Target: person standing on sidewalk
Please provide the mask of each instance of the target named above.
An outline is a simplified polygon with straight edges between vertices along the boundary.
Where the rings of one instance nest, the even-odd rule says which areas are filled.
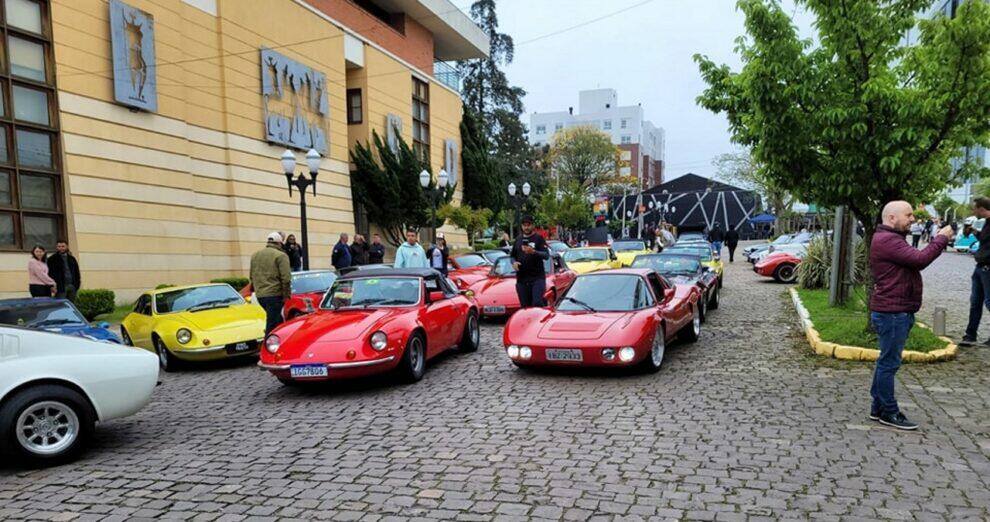
[[[349,236],[345,233],[340,233],[339,240],[334,246],[332,252],[331,264],[338,272],[342,269],[352,266],[352,257],[350,248],[347,242]]]
[[[49,276],[48,267],[46,260],[46,250],[40,245],[35,245],[31,253],[31,257],[28,264],[29,282],[29,292],[32,297],[53,297],[56,293],[56,282]]]
[[[910,231],[912,238],[912,247],[917,248],[919,247],[922,235],[924,229],[923,225],[919,222],[915,222],[911,224]]]
[[[711,242],[713,251],[720,256],[721,253],[722,246],[724,239],[724,234],[720,227],[720,223],[715,222],[713,227],[709,234],[709,241]]]
[[[372,242],[369,248],[369,264],[381,264],[384,262],[385,250],[385,246],[381,243],[381,239],[380,235],[376,233],[373,236]]]
[[[734,253],[738,245],[739,237],[738,230],[737,232],[734,225],[729,225],[729,229],[725,235],[725,242],[729,252],[729,257],[730,263],[734,262]]]
[[[369,248],[367,243],[365,240],[363,235],[355,233],[354,240],[350,246],[352,265],[353,266],[367,265],[369,257]]]
[[[436,270],[445,276],[447,276],[448,272],[447,265],[449,257],[449,251],[444,237],[438,237],[433,245],[426,252],[426,257],[428,260],[430,267]]]
[[[301,245],[297,243],[294,234],[289,234],[286,238],[283,248],[290,260],[290,267],[293,272],[302,270],[302,250]]]
[[[78,262],[68,249],[67,242],[61,240],[56,242],[56,252],[48,257],[47,262],[49,275],[57,284],[56,298],[64,298],[74,303],[75,301],[78,289],[81,288],[81,276]]]
[[[971,279],[971,290],[969,318],[965,333],[958,345],[963,346],[971,346],[977,342],[977,337],[984,306],[990,309],[990,226],[985,224],[977,236],[980,246],[974,256],[976,264]],[[980,197],[973,200],[974,215],[978,218],[990,218],[990,197]],[[990,347],[990,338],[983,344]]]
[[[925,249],[917,250],[906,243],[906,236],[914,219],[912,207],[907,201],[890,201],[882,210],[882,224],[877,227],[871,243],[870,264],[874,287],[870,305],[870,318],[878,338],[880,354],[875,366],[871,390],[872,401],[870,418],[888,426],[904,430],[917,430],[918,425],[910,420],[900,411],[895,398],[895,376],[901,364],[901,355],[914,321],[914,314],[921,308],[923,283],[920,271],[933,262],[944,250],[952,234],[950,227],[942,228]]]
[[[281,233],[272,232],[268,235],[266,247],[252,254],[250,262],[249,277],[257,302],[264,310],[266,314],[266,325],[265,332],[266,336],[281,323],[284,301],[291,296],[291,273],[289,257],[283,250]]]
[[[538,234],[536,234],[532,216],[527,215],[522,218],[521,223],[522,234],[516,238],[510,254],[516,274],[516,289],[521,308],[540,307],[547,305],[544,300],[546,277],[544,262],[551,256],[545,240]]]
[[[428,268],[427,258],[424,250],[418,242],[418,232],[409,228],[406,232],[406,242],[399,246],[396,253],[394,268]]]

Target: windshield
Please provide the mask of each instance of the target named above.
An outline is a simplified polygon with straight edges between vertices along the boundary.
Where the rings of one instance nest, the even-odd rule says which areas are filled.
[[[639,275],[613,274],[602,274],[600,275],[589,275],[578,277],[559,302],[556,310],[565,311],[583,311],[612,312],[637,310],[654,303],[645,282]]]
[[[155,312],[161,314],[185,311],[195,311],[228,306],[232,304],[243,304],[243,298],[229,285],[223,284],[189,288],[159,293],[155,297]]]
[[[697,232],[686,232],[679,235],[677,239],[680,241],[705,240],[704,234]]]
[[[513,259],[507,256],[497,259],[494,263],[492,273],[497,276],[507,277],[514,276],[516,272],[513,266]],[[549,274],[553,272],[550,258],[544,261],[544,269],[545,273]]]
[[[569,263],[596,261],[606,261],[609,259],[608,252],[603,249],[571,249],[564,253],[563,254],[563,259]]]
[[[479,254],[486,258],[489,262],[494,263],[498,259],[503,257],[507,257],[509,254],[501,250],[488,250],[490,251],[485,251]]]
[[[787,234],[783,235],[782,235],[772,242],[771,244],[777,245],[790,243],[791,238],[794,236]]]
[[[711,249],[706,247],[696,248],[675,248],[669,248],[664,250],[665,253],[676,254],[683,254],[692,255],[700,257],[702,262],[712,261],[712,253]]]
[[[479,255],[465,255],[456,257],[454,259],[458,266],[462,268],[469,268],[479,266],[492,264]]]
[[[616,241],[611,245],[613,250],[617,252],[629,251],[646,250],[645,242],[641,241]]]
[[[814,236],[810,233],[804,232],[806,233],[801,233],[793,237],[790,242],[793,243],[800,243],[809,242],[812,238]]]
[[[0,324],[34,327],[50,327],[70,325],[88,324],[80,312],[69,303],[40,302],[36,304],[33,303],[29,305],[0,309]]]
[[[568,251],[570,247],[566,243],[559,241],[551,241],[547,243],[549,247],[555,251],[559,252],[563,252]]]
[[[313,293],[317,292],[322,293],[326,292],[336,279],[338,277],[333,272],[327,271],[321,271],[319,272],[297,273],[292,275],[291,286],[291,291],[293,294],[308,293]]]
[[[361,278],[336,281],[321,304],[321,308],[337,309],[351,307],[410,306],[418,304],[420,300],[421,288],[420,279],[415,277],[386,277],[384,278]]]
[[[695,275],[701,268],[701,264],[699,258],[692,256],[662,255],[656,256],[637,256],[631,265],[634,268],[650,268],[663,275]]]

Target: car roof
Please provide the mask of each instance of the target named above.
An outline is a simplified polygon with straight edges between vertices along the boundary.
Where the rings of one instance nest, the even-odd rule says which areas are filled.
[[[304,275],[318,273],[336,273],[336,271],[331,269],[314,269],[312,270],[307,270],[295,271],[290,274],[293,276],[300,275]]]
[[[395,276],[402,277],[427,277],[441,274],[432,268],[375,268],[373,269],[354,271],[340,277],[338,281],[362,278]]]
[[[11,299],[6,299],[0,300],[0,308],[12,307],[21,307],[54,303],[64,303],[69,301],[67,299],[59,298],[13,298]]]

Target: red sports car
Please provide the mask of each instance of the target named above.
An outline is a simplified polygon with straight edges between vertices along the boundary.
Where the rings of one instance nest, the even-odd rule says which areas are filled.
[[[522,310],[511,317],[504,328],[503,341],[508,356],[516,366],[559,366],[564,365],[613,367],[640,365],[648,371],[659,371],[664,359],[666,343],[676,336],[687,342],[695,342],[700,334],[701,322],[699,302],[702,298],[700,290],[696,284],[672,285],[652,269],[631,268],[581,274],[556,305],[550,309],[536,308]]]
[[[777,282],[786,283],[794,283],[797,279],[797,267],[801,262],[801,258],[790,253],[782,252],[776,252],[771,254],[754,265],[754,271],[759,274],[768,277],[773,277]]]
[[[511,257],[503,257],[496,260],[486,277],[470,285],[468,289],[472,291],[481,313],[482,317],[499,317],[511,315],[520,308],[516,287],[516,277]],[[550,259],[545,261],[546,278],[544,299],[550,305],[556,302],[559,295],[563,294],[571,285],[577,276],[575,272],[569,269],[559,255],[551,255]]]
[[[337,278],[337,274],[330,270],[311,270],[291,273],[291,296],[283,305],[282,318],[287,320],[313,312],[322,300],[325,293]],[[253,287],[249,284],[241,290],[240,294],[246,298],[253,295]]]
[[[444,351],[457,347],[466,352],[476,351],[480,341],[478,310],[473,300],[457,291],[433,269],[396,269],[386,268],[354,271],[337,279],[314,313],[284,323],[271,332],[265,341],[258,367],[269,371],[285,384],[306,381],[360,377],[395,370],[409,382],[422,378],[427,360]]]
[[[471,253],[450,258],[448,262],[448,277],[456,284],[459,289],[466,289],[472,284],[486,278],[493,264],[480,254]]]

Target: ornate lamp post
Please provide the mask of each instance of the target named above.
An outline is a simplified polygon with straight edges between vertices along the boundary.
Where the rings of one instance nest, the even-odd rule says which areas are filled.
[[[292,186],[296,187],[300,194],[300,208],[302,251],[303,270],[309,270],[307,214],[306,209],[306,189],[312,185],[314,198],[316,194],[316,185],[321,159],[321,155],[314,149],[310,149],[305,156],[311,178],[306,178],[304,173],[300,172],[297,177],[293,177],[296,165],[296,157],[294,153],[287,149],[281,157],[281,161],[290,196],[292,195]]]
[[[526,181],[521,188],[521,195],[517,198],[517,187],[514,183],[510,183],[507,188],[509,196],[513,203],[515,211],[515,227],[519,227],[521,216],[521,208],[522,200],[529,197],[531,190],[531,185]]]
[[[437,186],[431,189],[430,186],[432,180],[432,176],[428,171],[423,169],[419,176],[420,185],[428,195],[431,201],[431,215],[432,243],[436,243],[436,229],[435,225],[437,208],[440,200],[442,197],[450,180],[449,175],[444,169],[440,170],[437,181]]]

